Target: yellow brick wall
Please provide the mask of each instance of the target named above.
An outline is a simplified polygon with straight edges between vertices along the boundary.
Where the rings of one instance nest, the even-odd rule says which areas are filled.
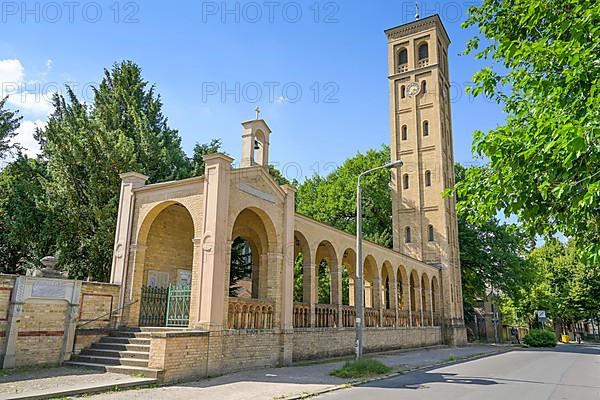
[[[167,208],[160,213],[153,222],[149,232],[144,269],[143,285],[147,284],[148,270],[155,270],[169,272],[169,279],[170,283],[177,283],[177,270],[180,269],[191,271],[192,267],[194,228],[190,214],[182,207],[178,205],[174,205]]]
[[[293,335],[293,361],[311,359],[317,359],[352,354],[354,350],[355,333],[354,329],[309,329],[301,331],[296,331]],[[435,345],[442,343],[441,328],[437,327],[425,327],[421,328],[413,328],[365,329],[363,336],[365,352],[368,352]]]
[[[85,324],[85,329],[98,328],[102,328],[111,326],[111,316],[118,306],[119,285],[90,282],[83,282],[81,291],[80,302],[79,325]],[[98,321],[91,322],[92,320],[100,318]]]
[[[165,372],[163,379],[166,382],[189,379],[206,376],[206,368],[208,335],[184,335],[173,337],[153,337],[151,341],[151,348],[149,362],[149,368],[163,369]]]
[[[13,288],[16,280],[16,276],[10,275],[6,275],[0,274],[0,357],[4,355],[5,348],[6,332],[7,327],[8,323],[8,315],[11,297]]]
[[[54,364],[60,362],[60,354],[63,344],[64,332],[68,306],[66,302],[47,303],[35,302],[28,302],[23,305],[23,310],[17,323],[18,329],[18,335],[16,343],[16,367],[23,366],[49,364]]]

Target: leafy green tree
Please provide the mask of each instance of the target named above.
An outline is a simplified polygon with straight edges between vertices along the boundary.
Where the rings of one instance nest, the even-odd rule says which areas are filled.
[[[111,264],[120,184],[119,173],[134,170],[150,175],[150,183],[191,176],[191,164],[181,149],[180,140],[177,131],[170,128],[163,114],[160,98],[141,76],[141,69],[131,62],[122,62],[105,71],[105,76],[98,88],[94,89],[95,97],[92,105],[82,104],[69,87],[65,98],[57,94],[53,100],[55,111],[50,117],[46,128],[38,133],[43,158],[48,163],[48,179],[45,185],[55,224],[61,227],[56,236],[60,264],[74,278],[108,279]]]
[[[303,254],[299,253],[295,259],[294,268],[294,302],[302,303],[304,299],[303,296],[303,289],[304,285],[303,278]]]
[[[516,215],[530,233],[548,236],[561,232],[570,237],[577,237],[596,265],[600,260],[600,118],[600,2],[593,0],[565,0],[557,3],[544,0],[483,0],[482,4],[471,8],[465,27],[478,26],[480,35],[469,41],[466,52],[495,63],[474,74],[472,93],[477,96],[483,95],[503,105],[507,116],[504,124],[487,132],[475,131],[473,149],[475,154],[490,161],[486,166],[469,170],[464,181],[457,185],[458,192],[464,194],[458,208],[473,208],[478,211],[469,217],[484,221],[502,211]]]
[[[308,179],[299,186],[297,193],[297,212],[350,233],[356,233],[356,186],[358,175],[367,170],[388,163],[390,151],[388,146],[383,146],[379,149],[366,151],[348,159],[325,177],[316,175]],[[390,179],[388,170],[381,170],[365,176],[362,181],[363,191],[363,232],[366,239],[388,247],[392,247],[392,206],[389,185]]]
[[[192,171],[192,176],[200,176],[204,175],[205,164],[203,158],[206,155],[212,154],[216,153],[221,152],[222,144],[222,139],[212,139],[210,142],[201,144],[199,143],[196,144],[193,150],[193,154],[191,159]]]
[[[0,173],[0,273],[24,273],[27,267],[38,265],[41,258],[54,252],[54,234],[58,227],[53,226],[50,211],[47,207],[46,195],[43,185],[46,175],[46,168],[42,162],[19,155],[17,159],[7,165]]]
[[[232,242],[230,269],[230,278],[229,295],[232,297],[236,297],[242,288],[239,284],[239,280],[252,279],[252,253],[249,246],[245,240],[239,237]]]
[[[15,148],[15,144],[11,144],[11,141],[16,134],[16,130],[19,128],[22,117],[15,111],[11,111],[5,108],[8,97],[4,97],[3,99],[0,99],[0,159],[2,159],[6,153]]]
[[[318,272],[318,283],[317,281],[318,289],[318,304],[330,304],[331,300],[331,272],[330,268],[328,264],[324,259],[319,263]]]
[[[495,217],[482,221],[472,215],[477,211],[471,208],[462,208],[458,216],[460,257],[462,273],[463,301],[464,312],[466,321],[472,321],[476,298],[485,298],[493,290],[511,299],[518,299],[523,286],[528,285],[532,278],[527,257],[532,245],[527,235],[518,226],[500,223]],[[455,167],[456,182],[460,183],[470,171],[457,163]]]

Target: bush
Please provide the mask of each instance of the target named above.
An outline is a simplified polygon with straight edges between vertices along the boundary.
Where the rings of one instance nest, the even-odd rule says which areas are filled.
[[[384,374],[389,373],[392,369],[376,359],[365,358],[357,361],[347,362],[343,367],[332,372],[331,375],[341,378],[362,378]]]
[[[527,336],[523,340],[524,343],[532,347],[556,347],[557,341],[554,333],[549,331],[543,330],[531,330]]]

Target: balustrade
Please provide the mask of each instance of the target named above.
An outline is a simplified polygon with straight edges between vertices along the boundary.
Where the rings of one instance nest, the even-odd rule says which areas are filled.
[[[294,328],[306,328],[310,326],[310,305],[306,303],[294,303],[293,310],[293,324]]]
[[[364,326],[367,327],[379,327],[380,325],[380,315],[379,310],[372,308],[365,308],[364,311],[364,315],[365,321]]]
[[[392,327],[396,325],[396,315],[395,310],[389,309],[385,309],[382,311],[383,317],[383,321],[382,326],[387,327]]]
[[[433,326],[441,326],[441,317],[440,313],[434,312],[433,315]]]
[[[411,326],[416,327],[420,327],[422,326],[421,322],[421,318],[420,311],[413,311],[412,314],[412,322]]]
[[[344,305],[343,307],[342,305],[342,326],[345,327],[354,327],[355,325],[356,314],[356,310],[354,306],[348,306]]]
[[[337,316],[338,312],[336,306],[323,304],[316,304],[315,307],[315,326],[320,328],[327,327],[337,327]]]
[[[398,326],[401,327],[406,327],[410,326],[409,321],[410,321],[409,316],[409,311],[405,310],[400,310],[398,313]]]
[[[273,318],[274,306],[273,302],[254,299],[249,299],[233,298],[229,297],[228,320],[228,329],[273,329]]]

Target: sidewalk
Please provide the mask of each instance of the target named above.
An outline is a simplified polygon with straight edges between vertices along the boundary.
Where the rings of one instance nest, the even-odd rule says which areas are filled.
[[[123,400],[148,399],[165,400],[206,398],[213,400],[262,400],[283,399],[291,396],[312,393],[333,388],[351,381],[334,377],[328,374],[343,365],[345,360],[308,363],[290,367],[273,368],[240,372],[220,377],[169,386],[121,391],[113,391],[95,395],[86,395],[86,399],[103,400]],[[114,386],[126,387],[130,385],[151,384],[150,380],[123,375],[69,367],[17,370],[0,377],[0,400],[19,399],[65,398],[73,393],[68,391],[96,393],[100,390],[111,390]],[[371,356],[396,369],[411,369],[472,356],[504,351],[505,348],[486,345],[475,345],[461,348],[440,347],[407,351],[398,351],[375,354]]]
[[[334,377],[328,374],[343,365],[343,361],[310,364],[290,367],[274,368],[236,373],[216,378],[157,388],[133,390],[122,392],[104,393],[86,398],[96,400],[131,400],[140,399],[172,400],[204,398],[214,400],[263,400],[284,399],[291,396],[311,393],[331,388],[351,381]],[[382,353],[372,356],[392,367],[403,367],[407,370],[461,358],[504,351],[508,348],[482,345],[459,348],[440,347],[432,349],[425,349],[410,351],[401,351]]]

